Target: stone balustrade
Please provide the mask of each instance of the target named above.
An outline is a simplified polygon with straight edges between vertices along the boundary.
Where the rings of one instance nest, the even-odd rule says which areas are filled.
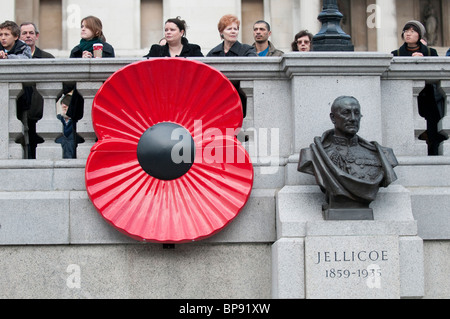
[[[373,140],[393,149],[401,165],[395,169],[400,179],[396,182],[412,192],[413,211],[419,222],[419,234],[426,239],[450,239],[449,223],[443,210],[450,198],[447,194],[450,184],[446,177],[450,167],[450,141],[442,142],[439,156],[427,157],[427,143],[417,137],[426,130],[426,120],[418,115],[417,96],[427,83],[434,83],[448,99],[450,92],[450,58],[393,58],[390,54],[372,53],[287,53],[283,57],[263,58],[201,58],[197,59],[219,70],[231,80],[237,82],[247,98],[247,112],[241,134],[249,137],[244,145],[251,155],[255,171],[254,195],[260,198],[274,198],[271,192],[289,185],[315,185],[314,177],[297,172],[299,153],[301,149],[309,146],[313,139],[332,127],[329,117],[330,107],[335,98],[342,95],[353,95],[361,102],[363,116],[360,135],[368,140]],[[84,164],[96,139],[91,120],[91,107],[95,94],[105,80],[116,71],[142,59],[110,59],[94,60],[72,59],[0,61],[0,117],[4,123],[0,128],[0,172],[16,181],[2,186],[0,191],[40,191],[73,190],[85,192],[83,174]],[[62,160],[62,148],[54,140],[62,131],[61,123],[56,118],[58,97],[62,94],[63,84],[75,84],[85,99],[84,118],[78,122],[77,131],[87,142],[78,145],[77,160]],[[16,114],[16,100],[24,85],[34,84],[44,99],[44,116],[37,124],[37,132],[46,142],[37,146],[37,161],[25,161],[23,147],[14,140],[22,133],[23,127]],[[256,237],[263,241],[272,241],[276,239],[275,228],[270,231],[253,227],[249,237]],[[449,117],[446,112],[438,127],[441,132],[450,133]],[[19,182],[23,174],[32,175],[34,180],[28,188]],[[243,241],[242,232],[224,241]],[[272,220],[275,210],[271,210],[266,220]],[[64,173],[77,177],[65,179]],[[425,214],[424,203],[428,205]],[[435,220],[427,217],[436,216]]]
[[[298,221],[298,216],[313,208],[315,219],[320,220],[321,194],[313,177],[297,171],[300,150],[309,146],[314,137],[333,127],[329,117],[331,103],[340,95],[353,95],[360,101],[363,115],[360,136],[393,149],[400,164],[396,169],[398,181],[382,192],[374,205],[376,211],[382,204],[389,205],[392,214],[383,225],[391,234],[402,235],[400,248],[404,269],[408,270],[410,253],[424,242],[425,252],[424,268],[402,277],[401,296],[449,296],[448,261],[450,226],[447,208],[450,204],[450,141],[442,142],[438,156],[427,156],[427,144],[418,137],[426,130],[426,120],[419,116],[417,97],[427,83],[435,85],[446,98],[444,117],[438,125],[441,132],[450,133],[450,121],[447,113],[450,91],[450,58],[394,58],[388,54],[366,52],[360,53],[289,53],[277,58],[200,58],[196,59],[217,69],[239,86],[246,96],[247,112],[240,137],[251,155],[255,173],[254,186],[248,204],[228,228],[197,245],[179,247],[182,256],[175,260],[151,245],[131,245],[134,241],[116,231],[97,214],[86,192],[84,177],[85,163],[96,138],[91,119],[91,105],[96,93],[106,79],[119,69],[142,59],[109,59],[91,60],[73,59],[0,61],[0,144],[0,246],[11,273],[22,266],[24,258],[33,258],[48,266],[40,268],[30,261],[27,271],[36,273],[49,268],[30,295],[35,296],[61,295],[72,296],[73,292],[64,287],[52,284],[53,272],[65,274],[67,266],[61,259],[95,268],[103,275],[106,261],[115,265],[111,277],[126,278],[120,266],[129,263],[124,251],[135,251],[134,267],[145,270],[140,278],[148,278],[149,265],[157,269],[170,264],[173,269],[186,269],[184,277],[197,283],[209,274],[194,270],[185,252],[201,254],[208,266],[223,271],[223,264],[233,258],[242,278],[257,283],[255,287],[245,282],[242,296],[270,297],[270,290],[282,283],[281,278],[275,286],[270,280],[278,279],[271,271],[283,269],[281,262],[289,259],[293,251],[282,248],[286,242],[302,252],[304,243],[298,233],[314,231]],[[57,99],[61,96],[64,84],[75,84],[85,100],[84,117],[78,122],[77,131],[87,142],[78,146],[77,159],[63,160],[61,146],[54,141],[63,130],[57,117]],[[44,100],[44,116],[37,124],[37,132],[46,142],[37,146],[36,160],[25,160],[23,147],[15,141],[24,129],[16,114],[16,101],[24,86],[34,84]],[[15,279],[2,286],[6,295],[20,286],[24,292],[30,287],[30,280],[23,280],[22,275],[10,275]],[[425,272],[427,284],[423,293],[423,278],[410,290],[408,279],[415,274]],[[96,288],[102,292],[111,290],[102,284],[91,283],[87,278],[82,293]],[[406,222],[401,212],[409,209],[414,217]],[[89,259],[105,251],[105,262]],[[287,275],[288,282],[306,277]],[[133,282],[115,283],[122,287],[132,286]],[[216,260],[219,251],[227,258]],[[296,205],[302,198],[307,207]],[[73,252],[79,252],[80,256],[73,261]],[[190,291],[195,296],[204,288]],[[254,263],[247,268],[242,260]],[[155,284],[152,278],[146,288]]]
[[[364,116],[361,135],[377,140],[394,149],[397,156],[425,156],[427,152],[426,143],[417,138],[426,128],[425,120],[419,116],[417,108],[417,96],[426,83],[436,83],[447,97],[450,92],[450,60],[446,58],[393,58],[389,54],[365,53],[289,53],[280,58],[200,58],[199,60],[221,71],[231,80],[240,82],[240,86],[247,96],[248,109],[243,129],[251,136],[254,130],[267,129],[277,130],[280,144],[277,155],[282,163],[308,145],[313,137],[330,127],[328,116],[330,103],[339,95],[353,95],[360,100]],[[52,60],[0,61],[0,90],[2,119],[9,119],[0,131],[0,159],[23,159],[23,150],[13,141],[22,131],[22,124],[16,117],[15,102],[24,84],[35,84],[44,100],[44,116],[37,124],[37,132],[47,141],[38,147],[37,159],[56,160],[62,157],[59,146],[54,144],[54,140],[61,130],[60,122],[56,119],[56,101],[61,96],[64,83],[76,83],[79,91],[85,99],[85,116],[78,124],[78,132],[86,139],[86,143],[79,145],[78,158],[86,158],[95,139],[90,116],[91,105],[96,92],[107,78],[121,68],[140,59],[115,59],[89,60],[58,59]],[[438,127],[447,134],[450,130],[449,120],[446,113]],[[440,154],[450,157],[449,142],[442,143]]]

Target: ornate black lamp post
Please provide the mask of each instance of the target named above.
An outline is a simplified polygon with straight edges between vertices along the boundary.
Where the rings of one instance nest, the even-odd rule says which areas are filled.
[[[340,26],[343,15],[339,11],[337,0],[324,0],[323,11],[318,15],[318,20],[322,22],[322,27],[318,34],[313,37],[313,51],[354,51],[354,46],[351,41],[351,37],[344,32]]]

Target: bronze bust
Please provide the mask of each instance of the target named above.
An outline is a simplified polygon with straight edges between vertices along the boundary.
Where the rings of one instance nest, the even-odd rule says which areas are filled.
[[[316,137],[313,144],[308,148],[301,150],[298,171],[309,174],[314,175],[319,186],[326,195],[327,203],[323,207],[324,220],[374,220],[373,211],[369,206],[376,198],[379,187],[387,187],[397,179],[396,175],[393,169],[398,163],[392,149],[380,146],[377,142],[369,142],[357,135],[360,127],[360,121],[362,117],[360,104],[356,98],[348,96],[340,96],[332,104],[330,117],[335,128],[324,133],[322,137]]]

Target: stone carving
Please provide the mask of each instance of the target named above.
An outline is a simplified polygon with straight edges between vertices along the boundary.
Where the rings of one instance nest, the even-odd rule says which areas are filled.
[[[356,98],[347,96],[341,96],[335,100],[332,106],[330,117],[335,128],[324,133],[322,137],[316,137],[313,144],[308,148],[301,150],[298,171],[314,175],[318,184],[327,197],[327,203],[323,207],[324,220],[373,220],[373,211],[369,206],[375,199],[380,187],[386,187],[398,179],[393,169],[398,163],[392,149],[380,146],[377,142],[369,142],[357,135],[360,127],[360,121],[362,117],[360,104]]]
[[[438,35],[438,21],[437,17],[435,13],[436,11],[432,3],[428,2],[424,9],[425,15],[425,22],[427,33],[427,41],[429,45],[437,45]]]

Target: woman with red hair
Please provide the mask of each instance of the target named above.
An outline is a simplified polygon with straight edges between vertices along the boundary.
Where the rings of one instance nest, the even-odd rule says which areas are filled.
[[[211,50],[207,55],[208,57],[231,56],[257,56],[255,48],[249,45],[245,44],[241,44],[238,40],[240,23],[239,19],[235,16],[230,14],[231,15],[226,15],[221,18],[218,25],[218,30],[223,42]]]

